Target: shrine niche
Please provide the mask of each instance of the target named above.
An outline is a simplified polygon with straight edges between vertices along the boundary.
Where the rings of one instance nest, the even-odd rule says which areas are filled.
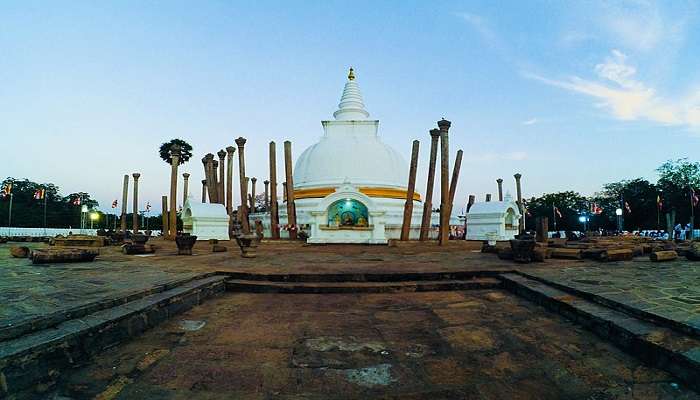
[[[512,200],[513,199],[508,193],[503,201],[497,201],[478,203],[474,204],[467,215],[467,240],[509,240],[514,238],[519,232],[520,213],[518,210],[518,204]]]
[[[352,199],[337,200],[328,207],[328,226],[331,227],[343,228],[362,227],[368,227],[369,216],[367,207],[359,201]]]

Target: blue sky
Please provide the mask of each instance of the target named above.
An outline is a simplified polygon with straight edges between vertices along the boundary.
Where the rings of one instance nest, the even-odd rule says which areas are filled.
[[[561,190],[595,193],[606,182],[641,176],[655,180],[655,168],[667,159],[686,157],[697,160],[700,147],[700,3],[680,1],[666,2],[642,1],[573,2],[531,1],[451,1],[155,2],[8,1],[0,3],[0,135],[4,151],[0,163],[0,175],[58,183],[63,192],[88,191],[106,208],[119,194],[123,173],[141,172],[141,198],[159,208],[160,196],[167,192],[169,168],[156,155],[159,144],[177,136],[194,144],[195,158],[182,169],[191,173],[196,193],[200,188],[202,155],[229,146],[238,135],[248,138],[247,164],[249,176],[267,177],[267,142],[291,140],[296,157],[322,135],[320,120],[329,119],[336,108],[349,65],[355,67],[369,113],[381,120],[380,136],[409,158],[412,139],[421,139],[419,187],[424,187],[429,138],[428,132],[442,116],[452,121],[452,155],[461,147],[465,153],[457,196],[463,199],[472,192],[481,200],[486,192],[495,192],[495,178],[505,177],[507,190],[514,192],[512,174],[521,171],[526,196]]]

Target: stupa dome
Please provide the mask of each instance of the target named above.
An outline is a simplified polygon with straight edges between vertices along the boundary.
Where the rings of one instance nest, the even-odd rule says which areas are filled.
[[[318,188],[341,185],[347,183],[360,187],[406,188],[407,184],[408,165],[405,159],[394,149],[381,141],[378,135],[379,121],[370,119],[352,69],[351,69],[341,97],[338,109],[334,114],[334,120],[322,121],[324,134],[320,141],[305,150],[297,160],[294,170],[294,189]]]

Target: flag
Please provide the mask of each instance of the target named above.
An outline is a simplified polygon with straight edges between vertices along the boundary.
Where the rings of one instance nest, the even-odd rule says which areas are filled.
[[[553,206],[554,211],[557,217],[562,218],[562,215],[559,209],[557,208],[559,207]]]
[[[81,205],[81,198],[79,197],[77,197],[73,199],[72,204],[75,205]]]
[[[657,206],[659,210],[662,210],[663,206],[663,201],[659,194],[658,196],[657,194]]]
[[[7,183],[5,184],[4,184],[1,191],[0,190],[0,195],[3,197],[10,195],[12,191],[12,183]]]
[[[602,214],[603,210],[603,208],[596,204],[595,205],[594,210],[594,214],[598,215]]]
[[[624,204],[626,211],[631,214],[632,212],[631,208],[628,202],[625,201]]]
[[[34,198],[34,199],[39,200],[44,199],[45,193],[45,189],[38,189],[35,191]]]
[[[700,199],[693,189],[691,187],[691,199],[693,207],[695,207],[697,206]]]
[[[146,212],[150,212],[151,207],[150,202],[147,202],[146,207]]]
[[[112,204],[112,208],[116,208],[118,204],[118,200],[114,200]]]

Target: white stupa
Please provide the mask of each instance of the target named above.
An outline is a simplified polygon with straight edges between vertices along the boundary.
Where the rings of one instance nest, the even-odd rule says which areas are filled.
[[[337,110],[333,114],[334,120],[321,121],[325,133],[320,141],[303,151],[296,162],[293,175],[294,193],[298,227],[309,235],[308,243],[362,243],[381,244],[399,238],[400,234],[407,191],[409,165],[400,153],[381,141],[378,135],[379,120],[370,118],[351,67]],[[411,238],[418,238],[423,207],[420,194],[416,192],[414,196],[414,208],[411,226]],[[280,225],[287,225],[286,204],[279,202]],[[261,219],[269,234],[269,215],[259,213],[250,215],[251,219]],[[439,214],[434,212],[431,219],[433,226],[439,224]],[[458,219],[454,216],[450,223],[459,224]],[[410,147],[407,139],[406,150]]]

